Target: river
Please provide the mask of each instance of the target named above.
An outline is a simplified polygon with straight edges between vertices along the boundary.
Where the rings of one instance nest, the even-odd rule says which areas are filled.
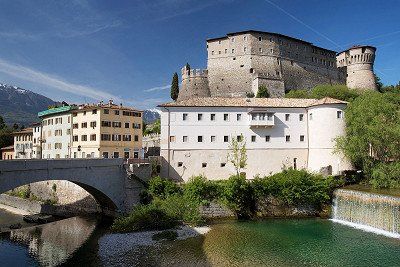
[[[398,266],[400,261],[400,240],[366,232],[322,219],[307,219],[293,220],[273,219],[261,221],[243,222],[230,221],[214,224],[211,231],[204,236],[200,236],[178,241],[163,241],[154,245],[139,245],[126,248],[116,245],[109,247],[104,245],[106,238],[119,236],[110,235],[109,230],[110,222],[93,218],[74,217],[52,223],[13,231],[0,236],[0,266],[54,266],[58,265],[73,266]]]

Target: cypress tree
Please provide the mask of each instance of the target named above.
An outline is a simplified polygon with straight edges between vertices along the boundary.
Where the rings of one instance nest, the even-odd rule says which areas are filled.
[[[259,86],[257,93],[256,98],[269,98],[270,95],[269,94],[268,89],[264,86]]]
[[[175,101],[177,100],[179,93],[179,87],[178,74],[175,72],[173,76],[172,82],[171,85],[171,98]]]

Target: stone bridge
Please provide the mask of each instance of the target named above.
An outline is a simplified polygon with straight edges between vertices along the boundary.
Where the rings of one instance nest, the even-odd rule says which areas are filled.
[[[80,186],[92,195],[99,203],[104,213],[108,214],[118,212],[123,212],[128,210],[139,202],[139,193],[143,189],[143,185],[137,180],[130,178],[130,172],[126,170],[127,166],[122,159],[53,159],[49,160],[20,160],[0,161],[0,194],[20,186],[40,181],[57,180],[67,180]]]

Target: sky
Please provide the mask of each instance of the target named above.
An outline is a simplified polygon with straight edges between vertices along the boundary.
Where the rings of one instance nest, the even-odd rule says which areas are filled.
[[[98,0],[62,0],[52,1],[0,0],[0,82],[18,86],[44,95],[54,100],[73,103],[94,102],[111,99],[119,103],[143,109],[152,108],[161,103],[170,101],[169,91],[173,73],[178,71],[188,62],[192,68],[207,68],[206,39],[224,36],[228,33],[246,30],[256,30],[280,33],[308,41],[325,48],[340,51],[358,44],[372,45],[377,47],[375,71],[384,84],[396,84],[400,79],[400,0],[343,0],[331,1],[309,0],[137,0],[122,1]]]

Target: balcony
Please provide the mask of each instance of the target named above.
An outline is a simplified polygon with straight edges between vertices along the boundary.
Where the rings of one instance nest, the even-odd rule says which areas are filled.
[[[258,128],[262,128],[273,127],[274,125],[274,117],[275,117],[273,113],[261,112],[251,112],[250,115],[250,127]]]

